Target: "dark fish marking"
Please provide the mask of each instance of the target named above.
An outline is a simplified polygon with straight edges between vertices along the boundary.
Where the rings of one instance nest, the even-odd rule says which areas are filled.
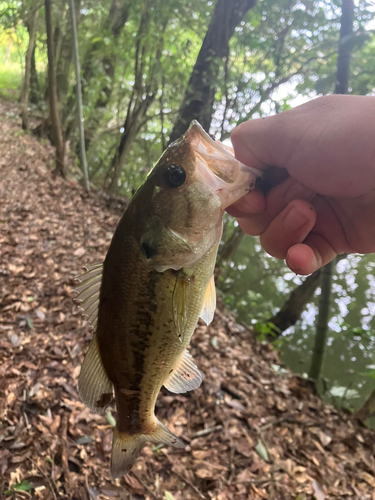
[[[95,403],[98,408],[104,408],[111,403],[113,398],[113,394],[111,393],[103,393],[102,395],[101,393],[100,399],[97,400],[96,403]]]
[[[150,259],[157,254],[158,250],[154,247],[145,242],[143,242],[141,246],[141,250],[144,255],[147,258],[145,259]]]
[[[143,423],[141,419],[140,409],[141,401],[141,387],[144,376],[147,371],[146,360],[146,353],[150,344],[150,340],[153,334],[155,315],[157,308],[156,286],[160,275],[151,273],[146,287],[142,295],[138,297],[134,304],[137,314],[137,319],[136,324],[142,325],[142,335],[137,335],[138,332],[130,332],[132,337],[138,340],[129,343],[129,348],[133,354],[134,358],[132,369],[133,374],[131,385],[124,391],[120,389],[116,394],[119,400],[117,401],[119,421],[118,426],[120,432],[125,432],[131,435],[142,433],[142,427]],[[145,409],[142,416],[148,412]],[[126,414],[131,418],[125,419]]]

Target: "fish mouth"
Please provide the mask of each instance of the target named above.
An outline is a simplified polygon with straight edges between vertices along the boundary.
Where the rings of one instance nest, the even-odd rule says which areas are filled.
[[[185,139],[190,143],[191,149],[195,157],[196,169],[194,174],[197,180],[209,186],[215,191],[221,202],[222,209],[224,210],[255,188],[257,178],[263,176],[261,171],[243,164],[235,158],[233,149],[219,142],[212,139],[195,119],[191,124],[185,135]]]

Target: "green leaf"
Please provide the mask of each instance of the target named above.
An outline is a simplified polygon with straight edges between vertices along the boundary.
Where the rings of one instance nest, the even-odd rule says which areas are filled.
[[[33,323],[31,319],[32,318],[27,317],[26,319],[26,323],[29,329],[32,330],[33,330],[34,326],[33,328]]]
[[[257,444],[255,448],[256,451],[260,457],[261,458],[266,462],[268,462],[270,461],[267,448],[266,447],[260,439],[259,439]]]
[[[175,500],[175,498],[169,491],[165,490],[164,493],[164,499],[167,500]]]
[[[112,414],[110,410],[107,410],[106,417],[108,422],[112,427],[116,427],[116,421]]]
[[[218,340],[216,336],[215,336],[211,338],[210,342],[213,348],[214,346],[215,350],[218,346]]]
[[[33,483],[32,483],[25,479],[20,483],[18,483],[12,486],[12,489],[15,491],[29,491],[33,489],[34,487]]]

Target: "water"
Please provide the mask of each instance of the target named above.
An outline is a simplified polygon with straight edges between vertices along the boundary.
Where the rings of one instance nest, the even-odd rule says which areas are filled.
[[[375,386],[375,255],[364,256],[352,255],[340,261],[337,265],[335,274],[333,278],[330,327],[322,370],[322,381],[319,385],[319,390],[326,401],[338,407],[344,407],[353,411],[360,408]],[[268,256],[260,247],[256,239],[245,236],[231,263],[224,266],[218,281],[218,286],[224,293],[223,297],[230,308],[237,313],[237,319],[251,325],[269,319],[283,304],[291,292],[303,280],[289,271],[282,262]],[[304,374],[308,373],[315,332],[315,320],[320,289],[318,289],[313,300],[306,309],[297,325],[283,332],[280,350],[282,362],[294,372]],[[375,418],[371,418],[370,424],[375,429]]]

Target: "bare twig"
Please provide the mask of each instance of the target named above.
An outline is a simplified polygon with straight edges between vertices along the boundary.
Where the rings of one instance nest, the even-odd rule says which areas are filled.
[[[161,500],[159,496],[154,493],[149,487],[139,476],[136,472],[132,471],[129,474],[134,476],[135,478],[148,492],[155,500]]]
[[[46,479],[48,483],[54,498],[54,500],[57,500],[55,489],[57,490],[57,487],[53,479],[50,479],[48,476],[42,469],[34,460],[30,459],[33,464],[40,472],[45,478]]]
[[[189,480],[181,474],[172,469],[172,472],[178,477],[195,491],[200,498],[205,499],[207,499],[206,498],[200,490]]]
[[[61,463],[64,474],[65,482],[65,487],[68,493],[71,491],[70,473],[69,469],[68,456],[68,445],[67,436],[68,420],[68,416],[64,414],[62,421],[62,432],[61,441],[62,445],[61,456]]]
[[[214,432],[221,430],[224,427],[221,425],[217,425],[217,426],[210,428],[204,429],[193,434],[190,438],[191,440],[208,435]]]

